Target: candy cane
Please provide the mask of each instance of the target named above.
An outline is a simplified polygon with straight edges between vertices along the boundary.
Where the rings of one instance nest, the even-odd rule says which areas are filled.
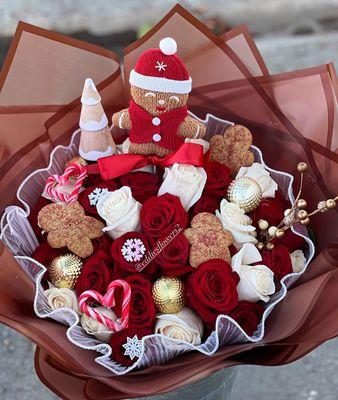
[[[96,320],[100,323],[103,324],[115,332],[128,327],[129,321],[129,317],[131,294],[131,290],[130,285],[126,282],[122,280],[115,280],[108,285],[107,293],[103,296],[97,292],[93,290],[89,290],[82,293],[79,298],[79,304],[80,310],[88,316]],[[121,317],[118,321],[114,321],[107,317],[99,313],[93,308],[88,305],[87,302],[89,299],[93,299],[100,303],[105,307],[110,308],[114,306],[115,304],[114,292],[117,287],[121,287],[123,290],[123,297],[122,306]]]
[[[108,302],[115,304],[114,294],[115,288],[120,287],[123,289],[123,297],[121,311],[121,315],[120,328],[117,330],[121,330],[128,327],[129,323],[129,317],[131,298],[131,287],[126,281],[122,280],[115,280],[108,285],[107,294]]]
[[[65,169],[65,173],[60,176],[55,174],[47,178],[45,186],[45,191],[49,197],[63,202],[70,203],[77,201],[78,193],[87,175],[87,169],[84,165],[77,163],[73,163]],[[72,192],[68,194],[59,192],[55,188],[57,184],[65,185],[69,184],[69,178],[72,176],[76,176],[76,181],[74,186]]]

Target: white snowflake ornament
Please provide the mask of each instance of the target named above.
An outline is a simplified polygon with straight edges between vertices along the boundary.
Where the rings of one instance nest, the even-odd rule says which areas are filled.
[[[127,337],[127,342],[121,346],[125,349],[124,356],[129,356],[132,361],[135,357],[139,358],[141,356],[143,348],[142,343],[142,341],[138,339],[137,335],[136,335],[132,338]]]
[[[108,189],[104,188],[95,188],[88,196],[89,201],[91,206],[96,206],[97,203],[100,198],[100,197],[108,192]]]
[[[127,239],[124,243],[121,249],[122,255],[123,255],[125,260],[129,262],[138,262],[143,258],[146,251],[146,248],[144,244],[141,239],[135,238],[133,239]]]

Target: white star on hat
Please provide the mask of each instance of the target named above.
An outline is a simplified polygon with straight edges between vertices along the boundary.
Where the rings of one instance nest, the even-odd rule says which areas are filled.
[[[167,66],[167,65],[163,63],[165,62],[161,62],[161,64],[158,60],[157,63],[158,64],[154,67],[159,69],[157,70],[160,71],[162,70],[165,71],[165,69]]]

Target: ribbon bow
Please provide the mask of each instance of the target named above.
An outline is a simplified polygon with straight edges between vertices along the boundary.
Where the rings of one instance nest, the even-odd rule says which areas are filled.
[[[116,178],[134,170],[144,167],[151,164],[162,167],[167,167],[176,163],[193,165],[197,167],[203,167],[204,156],[203,155],[203,146],[195,143],[183,143],[181,147],[176,151],[163,158],[152,155],[147,156],[134,154],[121,154],[105,157],[98,159],[98,164],[87,165],[87,174],[100,174],[102,179],[105,180]]]

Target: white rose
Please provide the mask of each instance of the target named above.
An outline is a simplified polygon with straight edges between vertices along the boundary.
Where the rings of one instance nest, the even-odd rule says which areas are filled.
[[[231,263],[233,271],[237,272],[240,278],[240,281],[237,287],[238,296],[240,301],[243,300],[254,302],[261,300],[265,302],[269,301],[271,295],[275,292],[274,275],[272,271],[265,265],[248,265],[250,264],[262,261],[262,257],[256,247],[252,243],[248,243],[243,245],[243,246],[239,252],[233,256]]]
[[[290,254],[293,272],[297,273],[301,272],[304,268],[307,261],[305,256],[302,250],[297,250]]]
[[[179,164],[175,163],[174,165],[166,169],[165,167],[164,180],[159,190],[158,196],[168,193],[179,197],[184,208],[187,210],[198,201],[201,196],[203,190],[206,182],[206,173],[203,168],[195,167],[191,165]]]
[[[203,154],[207,153],[210,147],[210,143],[207,141],[203,139],[187,138],[185,140],[186,143],[192,143],[201,145],[203,148]]]
[[[132,197],[131,189],[124,185],[123,187],[112,192],[108,192],[100,197],[96,205],[98,213],[106,222],[107,226],[103,229],[111,238],[115,239],[123,235],[124,233],[132,231],[139,231],[140,227],[140,214],[141,204]]]
[[[110,339],[114,332],[104,325],[100,323],[96,320],[90,317],[85,314],[83,314],[81,318],[81,325],[87,333],[87,334],[92,335],[102,342],[108,343]],[[95,307],[95,311],[115,321],[117,320],[117,316],[113,311],[101,306],[96,308]]]
[[[223,199],[220,205],[220,211],[216,210],[216,215],[221,221],[223,225],[224,230],[229,231],[232,235],[234,240],[234,244],[238,249],[245,243],[257,243],[257,239],[255,237],[256,232],[255,227],[251,225],[252,221],[250,217],[245,214],[244,210],[240,208],[237,204],[229,202],[225,199]]]
[[[162,334],[167,337],[174,339],[178,339],[184,341],[186,341],[194,345],[200,344],[203,333],[203,325],[202,321],[198,315],[188,308],[184,308],[177,313],[173,314],[161,314],[157,315],[157,319],[155,324],[155,328],[154,332]]]
[[[66,288],[57,288],[51,285],[50,284],[50,288],[44,291],[48,303],[52,310],[63,307],[69,308],[73,310],[78,313],[80,313],[78,303],[78,299],[76,294],[73,290]]]
[[[263,197],[275,197],[275,192],[277,191],[278,187],[277,183],[272,179],[269,172],[264,168],[263,164],[258,163],[254,163],[249,167],[241,167],[236,177],[237,178],[243,177],[247,177],[251,178],[257,182],[261,188]]]

